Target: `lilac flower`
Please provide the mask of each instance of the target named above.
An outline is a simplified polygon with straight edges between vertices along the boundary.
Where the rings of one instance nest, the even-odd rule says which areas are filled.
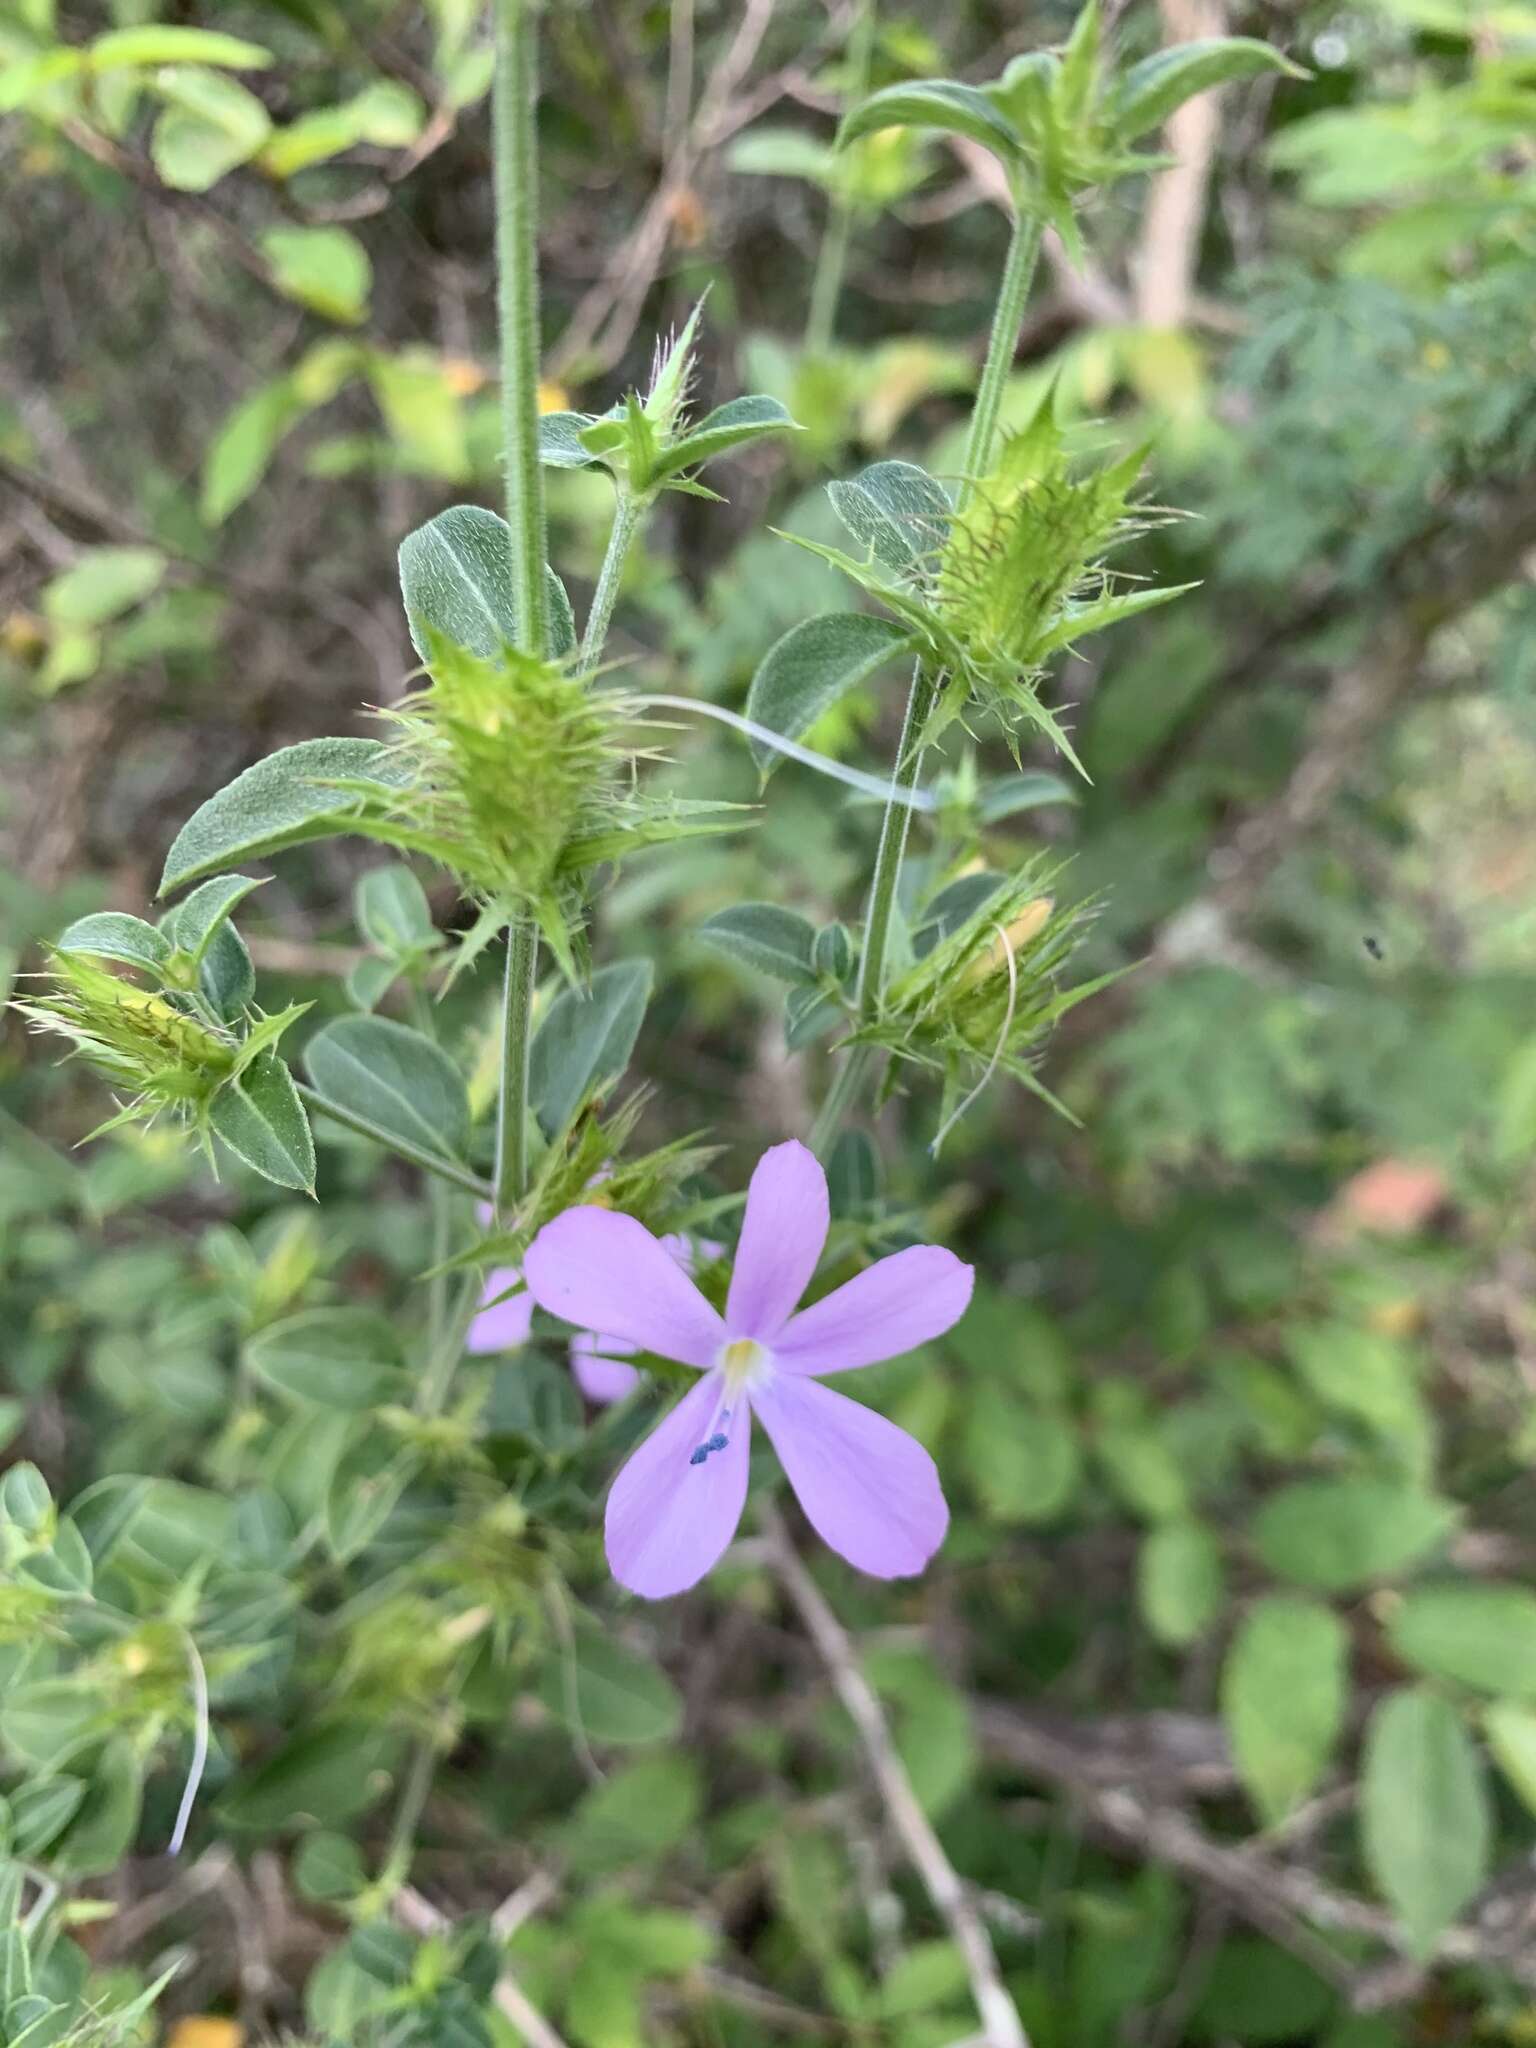
[[[466,1335],[465,1350],[471,1356],[492,1355],[519,1349],[529,1338],[535,1302],[516,1266],[491,1269],[483,1285],[479,1307]],[[628,1396],[640,1382],[641,1374],[627,1360],[643,1348],[620,1337],[580,1330],[572,1340],[568,1351],[573,1375],[583,1396],[594,1405],[608,1405]],[[697,1254],[693,1242],[682,1234],[670,1234],[659,1241],[685,1271],[691,1271]],[[706,1261],[719,1257],[723,1247],[707,1241],[696,1248]],[[490,1205],[481,1205],[478,1211],[483,1228],[494,1220]]]
[[[580,1330],[571,1341],[569,1355],[573,1375],[585,1399],[597,1406],[610,1404],[626,1397],[640,1384],[642,1374],[627,1361],[644,1348],[619,1336]],[[708,1239],[697,1245],[684,1234],[670,1233],[657,1241],[685,1272],[691,1274],[699,1257],[707,1263],[721,1257],[724,1247]]]
[[[494,1268],[488,1273],[481,1294],[480,1306],[466,1333],[465,1351],[472,1356],[489,1355],[519,1349],[529,1338],[535,1301],[526,1288],[513,1295],[506,1291],[520,1284],[522,1275],[516,1267]]]
[[[970,1302],[973,1270],[943,1248],[920,1245],[882,1260],[807,1309],[794,1312],[820,1258],[830,1222],[825,1175],[812,1153],[792,1141],[768,1150],[754,1172],[724,1316],[711,1307],[665,1247],[633,1217],[596,1207],[572,1207],[543,1227],[525,1257],[528,1292],[552,1314],[694,1368],[704,1375],[631,1456],[611,1488],[606,1515],[606,1550],[616,1578],[644,1598],[662,1598],[690,1588],[716,1564],[735,1533],[746,1499],[751,1416],[761,1421],[809,1520],[823,1540],[859,1569],[884,1579],[920,1573],[944,1539],[949,1516],[932,1458],[913,1438],[877,1413],[818,1383],[821,1376],[897,1357],[952,1327]]]

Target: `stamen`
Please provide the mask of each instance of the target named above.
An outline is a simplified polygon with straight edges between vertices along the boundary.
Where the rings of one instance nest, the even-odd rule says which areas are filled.
[[[717,1425],[730,1423],[731,1417],[730,1407],[721,1407],[715,1418],[715,1426],[708,1438],[698,1445],[690,1455],[690,1465],[697,1466],[705,1464],[711,1454],[728,1449],[729,1439]]]

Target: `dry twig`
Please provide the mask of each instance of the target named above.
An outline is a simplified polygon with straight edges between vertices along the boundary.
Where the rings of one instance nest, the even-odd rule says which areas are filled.
[[[888,1817],[966,1965],[974,2001],[984,2025],[985,2048],[1030,2048],[1025,2028],[1003,1979],[983,1916],[954,1869],[899,1760],[882,1707],[859,1663],[851,1640],[794,1549],[777,1511],[768,1505],[763,1517],[772,1566],[818,1651],[836,1693],[855,1726]]]

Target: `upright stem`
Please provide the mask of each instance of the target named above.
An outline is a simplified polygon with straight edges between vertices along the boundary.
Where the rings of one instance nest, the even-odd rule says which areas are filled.
[[[614,517],[604,558],[588,617],[580,649],[578,672],[584,679],[594,673],[600,660],[618,595],[629,550],[642,522],[641,504],[629,490],[621,487],[616,498]]]
[[[515,918],[508,933],[502,1006],[501,1075],[496,1128],[496,1207],[503,1212],[524,1195],[528,1180],[529,1060],[532,1036],[531,1013],[536,977],[538,932],[530,918]]]
[[[1031,212],[1017,211],[993,320],[985,363],[975,398],[965,452],[957,509],[965,508],[977,480],[988,472],[1004,388],[1015,358],[1018,337],[1040,249],[1042,230],[1040,219]]]
[[[493,130],[499,337],[506,497],[519,649],[542,659],[547,647],[544,504],[538,447],[539,309],[537,254],[537,0],[497,0]]]
[[[824,355],[832,343],[849,242],[852,209],[848,195],[841,185],[832,195],[827,223],[817,260],[803,345],[808,354]],[[847,104],[856,105],[868,92],[876,24],[876,0],[863,0],[848,46],[850,77]]]
[[[919,661],[914,670],[892,782],[892,794],[884,814],[868,905],[857,995],[860,1019],[869,1020],[878,1013],[890,932],[911,814],[898,798],[917,786],[922,760],[921,736],[937,698],[941,678]],[[1032,214],[1017,211],[967,438],[957,509],[963,509],[976,485],[989,469],[999,413],[1040,248],[1041,224]],[[868,1048],[855,1046],[845,1058],[813,1127],[812,1146],[820,1154],[830,1149],[842,1120],[862,1085],[872,1059]]]
[[[493,127],[499,332],[507,512],[518,645],[521,651],[542,659],[547,651],[544,506],[538,448],[539,318],[537,248],[537,0],[497,0]],[[531,1003],[536,978],[537,930],[527,918],[515,918],[509,931],[502,1014],[502,1067],[497,1119],[495,1181],[497,1209],[505,1210],[525,1192],[528,1170],[527,1117]]]

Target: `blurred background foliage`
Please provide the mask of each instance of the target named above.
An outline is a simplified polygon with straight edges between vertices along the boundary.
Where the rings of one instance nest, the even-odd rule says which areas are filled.
[[[986,837],[1069,861],[1061,889],[1101,897],[1093,964],[1130,972],[1063,1026],[1042,1076],[1079,1121],[999,1088],[928,1162],[934,1103],[898,1100],[877,1129],[883,1192],[978,1264],[977,1303],[950,1340],[880,1373],[874,1396],[936,1451],[957,1517],[925,1581],[884,1591],[816,1563],[888,1709],[916,1792],[969,1884],[1038,2048],[1289,2043],[1345,2048],[1536,2040],[1536,1492],[1536,590],[1536,10],[1518,0],[1133,0],[1113,26],[1133,55],[1203,32],[1266,36],[1311,70],[1193,102],[1170,125],[1167,168],[1091,213],[1085,265],[1048,244],[1004,414],[1019,425],[1044,392],[1099,446],[1153,439],[1152,496],[1194,515],[1149,529],[1136,567],[1197,591],[1074,657],[1054,692],[1091,779],[1000,782]],[[613,1597],[591,1512],[631,1420],[583,1416],[558,1345],[539,1339],[494,1367],[488,1435],[412,1415],[392,1333],[417,1327],[427,1222],[413,1176],[326,1130],[318,1209],[131,1129],[77,1153],[104,1105],[8,1019],[0,1036],[0,1302],[10,1474],[2,1481],[0,2023],[6,2042],[739,2044],[823,2040],[922,2048],[976,2038],[964,1963],[906,1873],[851,1730],[751,1539],[700,1593],[656,1611]],[[484,21],[478,0],[0,1],[0,964],[8,981],[70,916],[145,905],[173,832],[202,797],[277,744],[366,725],[411,670],[392,566],[398,540],[448,502],[498,498]],[[1063,4],[599,0],[548,8],[542,167],[547,404],[601,410],[708,289],[702,400],[765,389],[805,428],[736,462],[724,506],[670,496],[629,568],[612,645],[648,684],[736,707],[776,636],[844,589],[769,527],[831,537],[822,484],[888,452],[953,471],[1006,230],[984,151],[890,131],[832,158],[834,116],[860,82],[981,77],[1071,28]],[[714,1128],[729,1189],[765,1140],[807,1127],[825,1047],[787,1048],[781,996],[697,942],[702,920],[743,896],[853,921],[879,812],[788,765],[751,831],[638,860],[604,901],[598,952],[657,964],[634,1069],[655,1143]],[[379,856],[341,842],[287,857],[242,915],[267,1005],[408,1007],[433,957],[353,893]],[[552,473],[553,558],[583,596],[602,553],[607,486]],[[900,723],[893,678],[825,720],[817,744],[878,770]],[[207,1786],[180,1861],[164,1856],[194,1740],[193,1623],[216,1713]],[[738,740],[677,734],[678,787],[750,802],[756,777]],[[322,1401],[293,1317],[367,1317]],[[486,1043],[491,991],[467,978],[442,1008],[456,1047]],[[582,1507],[567,1555],[544,1556],[521,1517],[552,1501]],[[59,1599],[91,1609],[95,1647],[65,1656],[48,1623]],[[876,1192],[856,1175],[837,1194],[853,1230]],[[423,1808],[408,1756],[441,1764]]]

